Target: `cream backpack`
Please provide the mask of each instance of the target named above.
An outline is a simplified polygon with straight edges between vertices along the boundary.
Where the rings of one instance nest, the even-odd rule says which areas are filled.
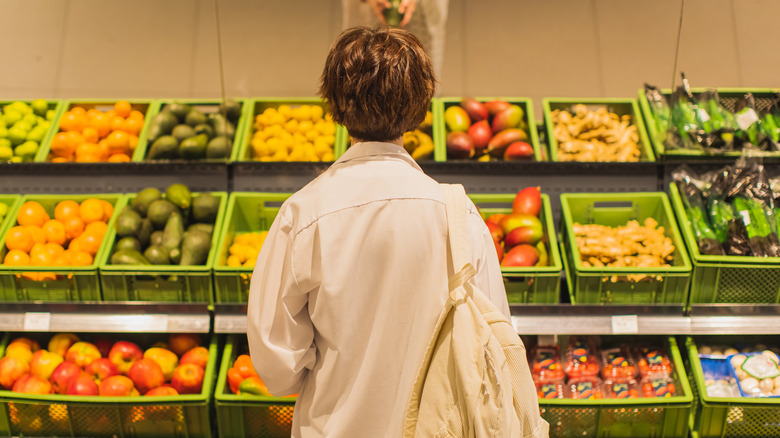
[[[449,299],[439,317],[411,394],[404,425],[404,438],[484,437],[488,438],[547,437],[549,425],[540,417],[535,387],[531,377],[524,346],[509,320],[469,281],[475,274],[475,269],[469,262],[469,240],[466,228],[466,195],[462,186],[442,184],[446,205],[450,251],[455,273],[449,280]]]

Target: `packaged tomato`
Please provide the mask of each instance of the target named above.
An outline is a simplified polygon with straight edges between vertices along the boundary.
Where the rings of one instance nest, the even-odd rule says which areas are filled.
[[[585,339],[576,337],[571,340],[567,349],[564,371],[569,378],[592,377],[598,376],[600,369],[598,360],[596,354],[595,344]]]
[[[565,391],[565,387],[563,379],[558,380],[534,381],[535,385],[536,385],[537,395],[539,399],[562,399],[566,397]]]
[[[603,384],[600,378],[596,377],[583,377],[568,380],[567,388],[569,393],[569,397],[573,399],[600,399],[604,398],[604,393]]]
[[[639,397],[639,393],[637,383],[634,379],[626,379],[618,381],[610,381],[605,384],[606,389],[605,392],[607,398],[616,399],[631,399]]]
[[[638,350],[637,366],[641,377],[652,376],[658,376],[671,377],[673,369],[672,364],[666,353],[659,349],[653,348],[642,348]]]
[[[623,381],[635,378],[637,371],[636,365],[627,353],[629,353],[623,348],[613,348],[602,352],[603,367],[602,368],[602,377],[607,381]]]
[[[640,385],[642,390],[642,396],[649,398],[668,398],[676,395],[676,387],[674,381],[671,377],[658,375],[653,375],[643,378]]]
[[[532,375],[535,380],[545,381],[564,380],[564,373],[561,362],[559,352],[557,347],[538,346],[533,350],[532,357]]]

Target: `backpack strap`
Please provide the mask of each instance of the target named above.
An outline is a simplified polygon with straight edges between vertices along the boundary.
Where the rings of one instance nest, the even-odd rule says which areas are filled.
[[[450,278],[449,285],[451,293],[459,286],[464,284],[475,275],[476,271],[470,262],[470,247],[466,222],[467,215],[466,204],[466,195],[464,187],[459,184],[440,184],[444,195],[448,228],[448,237],[451,257],[455,274]]]

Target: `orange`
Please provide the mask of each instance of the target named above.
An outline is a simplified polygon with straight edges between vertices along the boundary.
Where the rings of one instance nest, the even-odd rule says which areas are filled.
[[[40,226],[51,218],[49,216],[41,204],[35,201],[28,201],[22,205],[17,215],[17,223],[24,226],[31,225],[40,227]]]
[[[123,129],[122,130],[127,133],[133,135],[138,135],[142,128],[144,123],[143,119],[129,118],[124,121]]]
[[[130,162],[130,158],[128,155],[119,153],[121,154],[114,154],[109,157],[108,162]]]
[[[78,132],[69,132],[65,135],[67,135],[67,139],[69,147],[73,148],[74,152],[77,147],[81,144],[85,142],[85,140],[82,134]]]
[[[73,216],[77,216],[79,213],[79,204],[72,200],[65,200],[58,203],[55,208],[55,219],[63,222],[67,219]]]
[[[85,228],[85,224],[79,215],[75,215],[64,220],[66,235],[68,239],[75,239],[81,235]]]
[[[63,131],[72,132],[81,132],[88,124],[88,120],[85,113],[76,113],[75,109],[65,113],[62,117],[60,121],[60,127]]]
[[[88,153],[90,154],[85,154],[77,157],[75,162],[86,163],[96,163],[101,162],[103,161],[101,157],[102,156],[97,153]]]
[[[70,254],[71,254],[69,250],[66,250],[55,256],[54,257],[52,264],[54,266],[69,266],[70,264]]]
[[[97,221],[91,223],[87,225],[85,229],[84,234],[91,234],[99,236],[102,239],[106,232],[108,228],[107,224],[102,221]]]
[[[114,210],[114,206],[109,202],[105,200],[101,200],[101,201],[103,208],[104,214],[103,218],[103,222],[108,222],[108,221],[113,214]]]
[[[89,110],[86,113],[87,116],[90,121],[96,117],[98,115],[103,113],[99,110],[95,108],[93,108]]]
[[[24,226],[15,226],[8,230],[5,237],[6,239],[6,247],[10,250],[20,250],[26,253],[30,251],[34,243],[32,235],[28,229]]]
[[[68,244],[68,249],[71,253],[72,254],[76,252],[83,252],[83,250],[81,247],[81,240],[84,235],[83,232],[80,236],[70,241],[69,246]]]
[[[68,133],[64,132],[58,132],[52,140],[50,148],[52,153],[58,157],[68,157],[72,156],[75,151],[75,147],[72,147],[69,138]]]
[[[102,220],[104,214],[104,210],[102,202],[98,199],[94,198],[90,198],[80,203],[80,210],[79,210],[81,219],[87,224],[96,221]]]
[[[138,136],[134,135],[130,135],[129,138],[129,149],[134,150],[135,150],[139,141],[139,140]]]
[[[71,254],[71,265],[76,266],[87,266],[93,264],[93,259],[92,255],[82,251],[78,251]]]
[[[137,119],[142,121],[144,120],[144,116],[143,113],[137,110],[132,110],[129,115],[128,118],[133,119]]]
[[[98,132],[98,134],[101,138],[107,136],[111,131],[111,124],[112,118],[102,112],[94,117],[91,122],[91,127],[95,128]]]
[[[124,153],[128,152],[129,142],[129,137],[127,133],[120,131],[113,131],[107,138],[108,147],[110,155]]]
[[[35,243],[29,253],[31,258],[31,259],[42,253],[47,252],[45,245],[45,243]]]
[[[100,150],[98,145],[93,143],[81,143],[76,149],[76,161],[81,162],[92,162],[99,161],[100,154]],[[91,159],[95,157],[95,160]]]
[[[112,131],[116,132],[117,131],[122,131],[124,128],[125,124],[125,120],[124,118],[119,116],[115,116],[111,121],[111,122],[110,126]]]
[[[30,264],[34,266],[50,266],[53,262],[53,256],[48,252],[43,249],[38,251],[34,254],[31,253],[30,260]]]
[[[65,244],[66,240],[66,233],[64,224],[60,221],[55,219],[56,220],[50,220],[45,223],[42,228],[47,241],[47,242],[54,243],[60,245]]]
[[[77,106],[69,110],[71,113],[79,115],[86,115],[87,113],[87,111],[82,107]]]
[[[4,265],[11,266],[24,266],[29,265],[30,261],[30,256],[24,251],[18,249],[14,249],[9,251],[6,255],[4,259]]]
[[[42,243],[40,244],[46,243],[46,238],[42,228],[41,227],[33,226],[25,226],[29,231],[32,237],[34,243]]]
[[[45,244],[45,250],[50,253],[53,257],[57,257],[64,252],[64,247],[56,243],[51,243],[51,242]]]
[[[89,143],[97,143],[99,140],[99,134],[97,129],[89,126],[85,128],[84,129],[82,133],[83,136],[85,141]]]
[[[124,118],[128,117],[132,111],[132,107],[129,102],[124,100],[117,101],[114,106],[114,109],[118,115]]]
[[[72,158],[60,157],[52,157],[50,161],[54,163],[63,163],[67,162],[72,161]]]
[[[93,256],[97,253],[99,248],[102,241],[103,236],[98,235],[93,233],[89,233],[85,231],[79,238],[79,248],[83,251],[88,253]]]
[[[113,118],[117,116],[117,115],[116,111],[112,109],[104,113],[109,119],[109,121],[114,119]]]

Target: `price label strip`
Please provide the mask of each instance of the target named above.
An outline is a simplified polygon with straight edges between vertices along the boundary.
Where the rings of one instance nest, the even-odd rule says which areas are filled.
[[[23,330],[33,332],[46,332],[50,331],[51,321],[51,312],[26,312],[24,316],[23,325]]]
[[[637,315],[616,315],[611,317],[611,321],[612,331],[613,334],[637,334],[639,330],[638,323],[638,319]]]

